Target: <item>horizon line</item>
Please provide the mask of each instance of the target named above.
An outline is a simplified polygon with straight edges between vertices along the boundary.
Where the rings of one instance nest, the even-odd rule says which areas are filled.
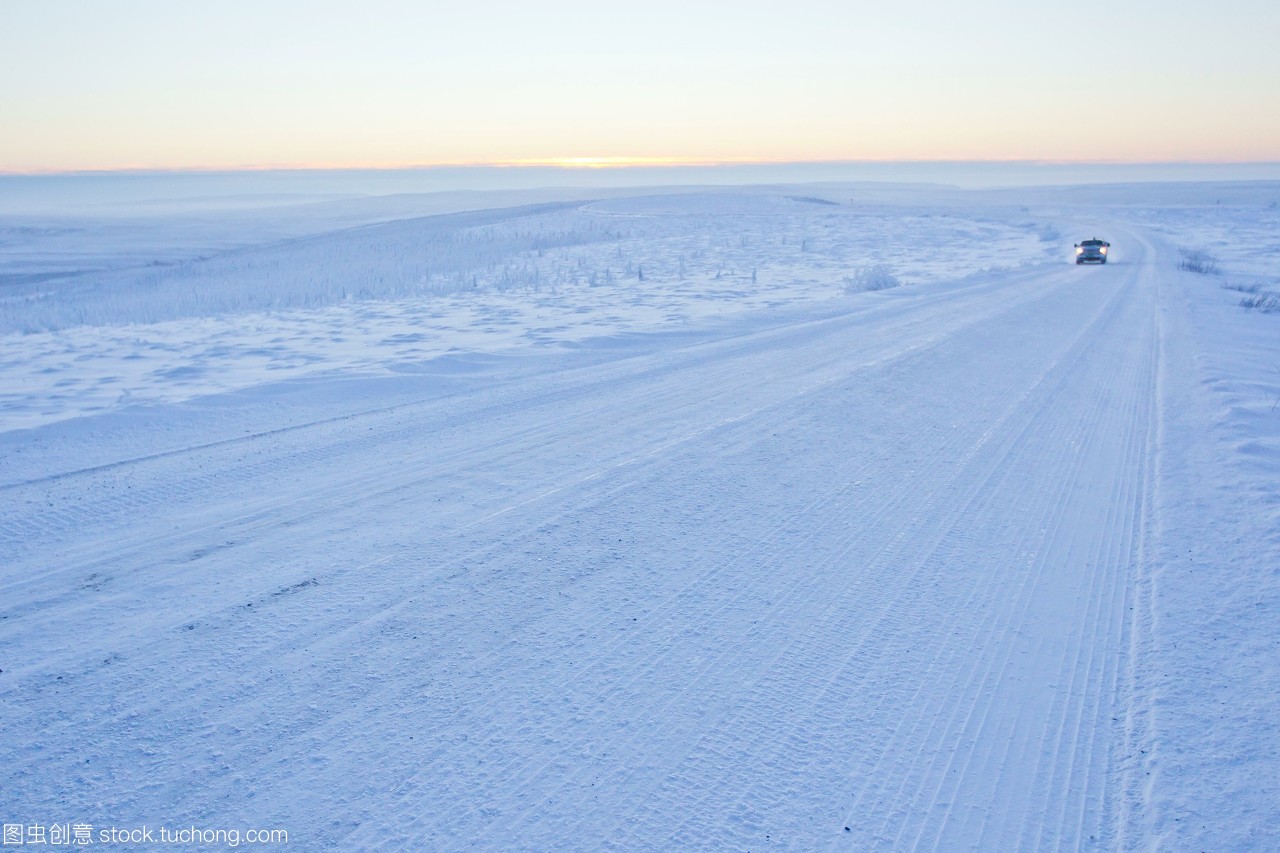
[[[954,165],[1013,166],[1201,166],[1280,166],[1280,160],[1205,160],[1049,159],[1019,158],[1000,159],[926,158],[887,159],[883,158],[794,160],[758,158],[709,159],[662,157],[573,156],[486,161],[449,161],[414,163],[298,163],[162,166],[129,166],[114,168],[36,169],[0,169],[0,177],[36,177],[108,175],[215,174],[266,172],[417,171],[453,169],[551,169],[569,172],[589,170],[600,171],[619,170],[721,168],[760,166]]]

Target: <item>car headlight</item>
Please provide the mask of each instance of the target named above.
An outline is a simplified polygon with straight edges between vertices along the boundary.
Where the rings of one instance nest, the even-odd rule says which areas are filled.
[[[1102,254],[1106,254],[1107,252],[1107,247],[1102,247],[1100,250]]]
[[[1083,248],[1077,246],[1076,250],[1076,254],[1079,255],[1083,253]]]

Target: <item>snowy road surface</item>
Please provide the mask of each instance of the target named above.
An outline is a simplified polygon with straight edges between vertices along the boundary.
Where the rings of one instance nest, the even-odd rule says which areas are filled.
[[[154,452],[143,452],[105,430],[101,437],[48,429],[41,470],[11,453],[0,520],[7,565],[0,579],[0,775],[5,805],[50,823],[285,828],[294,846],[575,849],[1070,848],[1140,844],[1149,837],[1144,755],[1152,724],[1132,664],[1151,639],[1150,530],[1162,356],[1156,251],[1140,234],[1113,232],[1119,262],[1092,270],[1052,263],[955,282],[867,295],[835,309],[707,333],[590,341],[568,355],[518,359],[460,356],[432,361],[413,394],[338,379],[323,387],[327,415],[287,424],[252,394],[224,400],[218,414],[139,423]]]

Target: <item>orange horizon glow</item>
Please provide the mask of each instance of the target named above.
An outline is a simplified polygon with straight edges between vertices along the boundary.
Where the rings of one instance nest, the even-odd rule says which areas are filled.
[[[708,158],[661,156],[568,155],[564,156],[481,160],[397,161],[367,160],[333,161],[283,161],[271,163],[251,163],[164,165],[87,166],[71,168],[0,168],[0,175],[38,175],[100,173],[158,172],[281,171],[396,170],[462,168],[553,168],[566,170],[652,168],[713,167],[717,166],[897,162],[949,162],[944,160],[872,158],[842,160],[826,159],[797,159],[754,157]]]
[[[440,169],[500,169],[545,168],[569,171],[586,170],[620,170],[654,168],[709,168],[743,166],[865,165],[886,164],[920,165],[939,164],[1081,166],[1241,166],[1280,164],[1280,159],[1172,158],[1131,159],[1127,158],[968,158],[874,157],[839,159],[799,159],[752,157],[713,159],[675,157],[574,155],[558,157],[487,160],[408,161],[402,162],[370,161],[339,161],[165,165],[90,166],[71,168],[0,168],[0,176],[44,176],[90,174],[257,172],[274,171],[397,171]]]

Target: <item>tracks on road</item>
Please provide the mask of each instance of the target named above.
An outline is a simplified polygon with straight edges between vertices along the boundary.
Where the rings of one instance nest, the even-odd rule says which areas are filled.
[[[0,748],[5,786],[32,805],[71,801],[114,821],[154,813],[169,821],[280,825],[319,845],[729,847],[1080,847],[1112,841],[1133,796],[1121,774],[1134,723],[1125,688],[1145,513],[1156,365],[1155,280],[1149,253],[1132,265],[1009,276],[933,294],[895,294],[848,315],[609,362],[445,398],[14,486],[0,529],[20,561],[1,576],[4,723],[43,737]]]

